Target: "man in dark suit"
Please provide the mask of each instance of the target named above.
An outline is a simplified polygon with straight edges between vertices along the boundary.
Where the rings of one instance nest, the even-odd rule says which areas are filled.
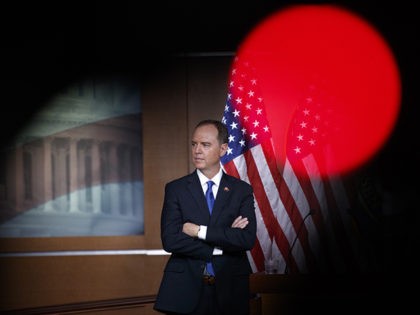
[[[256,240],[256,226],[255,207],[252,187],[248,183],[224,173],[221,167],[220,159],[228,150],[228,130],[222,122],[215,120],[205,120],[198,123],[192,135],[192,159],[196,169],[193,173],[170,182],[165,187],[165,194],[161,218],[161,237],[164,250],[172,254],[167,263],[154,307],[158,311],[169,314],[236,314],[249,314],[249,275],[252,271],[246,252],[253,247]],[[205,201],[214,197],[214,206]],[[207,192],[209,179],[214,183]],[[213,197],[206,196],[213,192]]]

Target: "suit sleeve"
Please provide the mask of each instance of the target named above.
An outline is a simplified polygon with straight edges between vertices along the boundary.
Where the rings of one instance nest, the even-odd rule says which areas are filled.
[[[240,193],[237,194],[224,209],[226,212],[231,214],[230,219],[226,220],[226,224],[222,225],[212,225],[208,226],[207,231],[206,241],[218,247],[222,248],[224,252],[229,251],[231,252],[249,250],[253,248],[256,240],[256,224],[255,205],[252,187],[249,185],[244,183]],[[249,221],[247,227],[243,229],[231,227],[234,219],[240,215],[243,217],[247,217]]]
[[[165,187],[165,193],[163,207],[161,217],[161,237],[164,250],[173,254],[177,254],[187,256],[193,258],[207,260],[212,257],[213,250],[213,246],[197,238],[193,238],[182,232],[184,220],[177,194],[171,185],[167,184]]]

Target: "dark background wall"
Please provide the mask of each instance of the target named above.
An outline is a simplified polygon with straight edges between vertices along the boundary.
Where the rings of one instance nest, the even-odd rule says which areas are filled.
[[[33,104],[42,103],[47,96],[67,82],[90,73],[132,73],[146,78],[160,68],[164,68],[168,55],[182,53],[235,51],[248,32],[268,15],[291,4],[308,3],[329,3],[341,5],[366,18],[382,33],[392,47],[402,71],[405,104],[414,102],[416,95],[414,77],[418,69],[418,49],[415,44],[418,39],[418,20],[413,6],[406,1],[392,1],[386,4],[379,1],[280,1],[276,0],[236,2],[230,1],[157,1],[63,1],[59,3],[51,1],[31,2],[4,5],[3,10],[5,17],[2,22],[2,73],[5,91],[3,95],[9,105],[4,107],[17,123],[24,121],[36,108]],[[401,117],[408,120],[411,116],[409,111],[413,106],[405,105]],[[3,133],[6,139],[14,129],[7,128]]]
[[[164,70],[173,54],[212,52],[234,52],[251,29],[268,15],[289,5],[303,3],[328,3],[337,4],[349,9],[367,19],[382,33],[394,52],[401,71],[403,87],[403,96],[401,116],[395,131],[378,163],[388,163],[391,159],[393,164],[384,166],[386,175],[384,179],[390,186],[398,183],[398,187],[410,180],[414,173],[419,152],[412,136],[418,111],[418,98],[416,76],[419,69],[417,41],[419,27],[415,8],[407,1],[391,1],[387,3],[379,1],[282,1],[276,0],[235,2],[231,1],[59,1],[26,2],[17,4],[6,4],[2,10],[6,16],[2,23],[2,41],[3,111],[7,114],[8,120],[14,122],[12,128],[3,126],[1,138],[7,141],[19,125],[23,124],[52,93],[71,81],[89,74],[125,73],[143,77],[146,81],[160,69]]]

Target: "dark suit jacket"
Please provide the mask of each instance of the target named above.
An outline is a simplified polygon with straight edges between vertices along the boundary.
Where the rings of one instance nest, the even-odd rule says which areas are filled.
[[[215,287],[217,298],[222,309],[226,310],[226,314],[247,314],[249,303],[249,275],[252,271],[247,256],[246,251],[253,247],[256,239],[256,228],[255,207],[252,187],[247,183],[224,173],[221,180],[211,216],[210,216],[205,197],[196,171],[188,175],[168,183],[165,187],[165,195],[161,218],[161,236],[164,250],[172,254],[167,263],[154,307],[157,310],[184,313],[191,313],[195,308],[199,300],[202,283],[202,277],[206,261],[211,260],[216,274],[216,282]],[[182,225],[186,222],[208,226],[206,241],[191,237],[182,232]],[[248,218],[249,223],[245,229],[231,228],[233,220],[240,215]],[[220,247],[223,251],[223,255],[212,255],[214,246]]]

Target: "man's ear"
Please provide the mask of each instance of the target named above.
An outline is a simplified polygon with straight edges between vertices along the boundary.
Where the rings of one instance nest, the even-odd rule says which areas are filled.
[[[221,146],[220,151],[220,157],[224,156],[227,151],[228,147],[228,144],[227,143],[223,143]]]

